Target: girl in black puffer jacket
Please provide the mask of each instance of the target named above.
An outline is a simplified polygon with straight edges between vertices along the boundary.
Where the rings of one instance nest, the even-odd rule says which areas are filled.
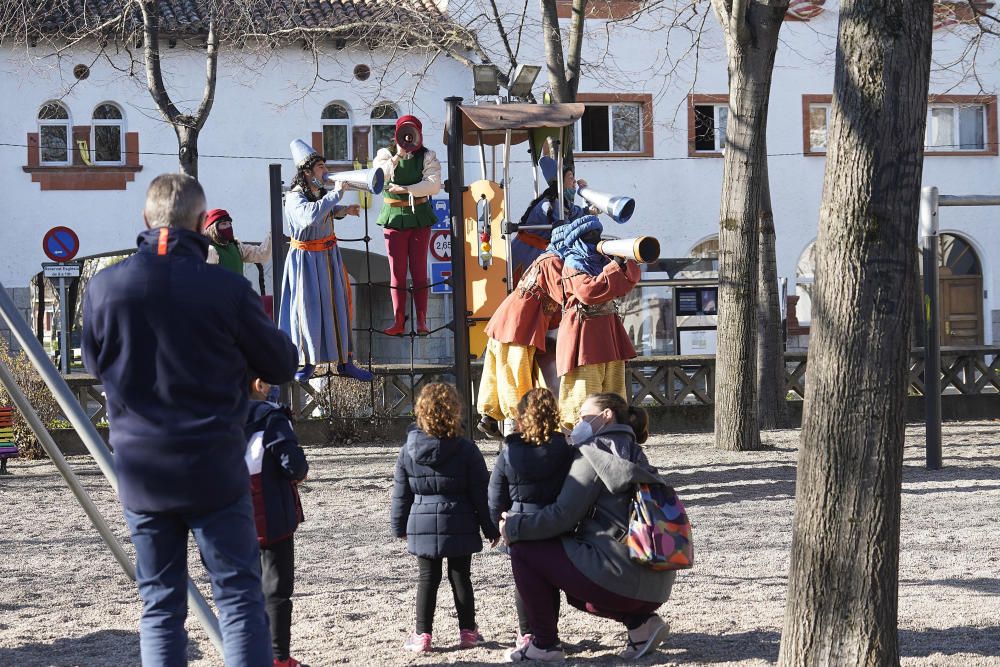
[[[483,640],[476,625],[474,595],[471,583],[471,555],[482,550],[480,531],[495,545],[500,537],[497,525],[490,518],[487,503],[488,472],[482,454],[473,442],[461,437],[462,423],[461,406],[455,387],[444,383],[431,383],[422,390],[415,406],[416,424],[410,427],[406,444],[401,449],[395,470],[391,518],[395,537],[407,540],[409,552],[417,557],[419,570],[417,593],[416,631],[404,644],[405,649],[419,652],[431,650],[433,618],[444,558],[448,559],[448,575],[452,586],[460,628],[459,648],[472,648]]]
[[[540,388],[531,390],[523,396],[517,407],[517,432],[505,437],[503,452],[497,459],[489,484],[489,507],[492,520],[498,525],[502,513],[533,513],[554,502],[559,494],[572,462],[574,450],[560,431],[559,403],[548,389]],[[525,614],[522,600],[515,587],[515,604],[518,616],[519,628],[517,643],[519,647],[532,639],[532,633]],[[558,610],[560,598],[556,589],[554,602]]]

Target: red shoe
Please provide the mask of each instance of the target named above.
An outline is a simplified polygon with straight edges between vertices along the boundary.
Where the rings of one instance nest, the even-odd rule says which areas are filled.
[[[274,667],[309,667],[293,658],[290,657],[286,660],[282,660],[274,659]]]
[[[393,325],[383,331],[384,334],[391,336],[402,336],[405,332],[405,317],[397,317]]]

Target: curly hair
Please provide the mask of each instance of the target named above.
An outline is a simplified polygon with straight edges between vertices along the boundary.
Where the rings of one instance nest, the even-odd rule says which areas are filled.
[[[552,392],[544,388],[537,388],[526,393],[519,402],[517,408],[517,413],[522,436],[526,441],[539,446],[547,443],[551,438],[553,434],[558,432],[560,427],[560,414],[558,404]]]
[[[310,202],[319,199],[313,195],[311,189],[309,172],[318,164],[325,162],[325,158],[321,155],[315,154],[308,158],[303,165],[298,168],[290,184],[290,189],[299,188]]]
[[[417,426],[430,435],[439,438],[451,438],[460,436],[462,431],[462,408],[456,388],[452,384],[436,382],[425,386],[421,391],[414,407]]]

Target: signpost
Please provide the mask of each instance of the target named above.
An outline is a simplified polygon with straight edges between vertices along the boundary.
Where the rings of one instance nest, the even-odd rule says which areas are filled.
[[[452,293],[452,286],[443,282],[452,275],[451,254],[451,244],[452,236],[450,228],[443,230],[436,229],[431,233],[430,244],[430,261],[429,268],[431,288],[431,293],[438,294],[445,294]]]
[[[69,375],[69,363],[72,353],[70,346],[70,320],[67,294],[68,280],[76,280],[81,274],[82,262],[70,262],[78,253],[80,245],[78,236],[72,229],[59,225],[47,231],[43,237],[42,247],[45,254],[51,261],[42,264],[44,277],[57,281],[59,293],[60,315],[60,369],[63,375]]]

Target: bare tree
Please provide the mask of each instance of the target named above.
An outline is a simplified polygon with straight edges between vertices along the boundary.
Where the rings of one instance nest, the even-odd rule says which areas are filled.
[[[554,102],[562,103],[575,102],[580,80],[583,33],[587,0],[573,0],[569,31],[569,53],[564,55],[563,40],[557,12],[557,0],[540,0],[543,36],[545,47],[548,76]]]
[[[757,305],[758,334],[757,345],[757,387],[759,426],[763,430],[781,428],[787,425],[787,410],[784,350],[781,328],[780,296],[778,287],[775,227],[770,195],[768,175],[765,168],[761,193],[759,227]]]
[[[795,519],[786,610],[779,659],[780,665],[894,665],[899,663],[897,628],[899,525],[905,403],[914,289],[918,208],[931,51],[931,0],[900,3],[893,0],[844,0],[841,5],[831,126],[816,254],[816,272],[806,409],[797,474]]]
[[[198,137],[208,118],[214,101],[217,77],[219,44],[216,32],[216,18],[214,9],[209,9],[206,44],[206,74],[203,95],[196,111],[192,114],[182,113],[173,102],[164,82],[160,60],[160,0],[138,0],[143,23],[143,48],[148,90],[162,116],[173,128],[177,136],[180,172],[198,178]]]
[[[720,268],[718,341],[716,385],[715,438],[717,447],[732,450],[754,450],[760,448],[757,396],[758,283],[762,282],[759,276],[760,221],[763,211],[770,212],[767,166],[766,127],[770,89],[779,32],[789,0],[711,0],[724,32],[728,61],[730,95],[720,216],[719,251]]]

